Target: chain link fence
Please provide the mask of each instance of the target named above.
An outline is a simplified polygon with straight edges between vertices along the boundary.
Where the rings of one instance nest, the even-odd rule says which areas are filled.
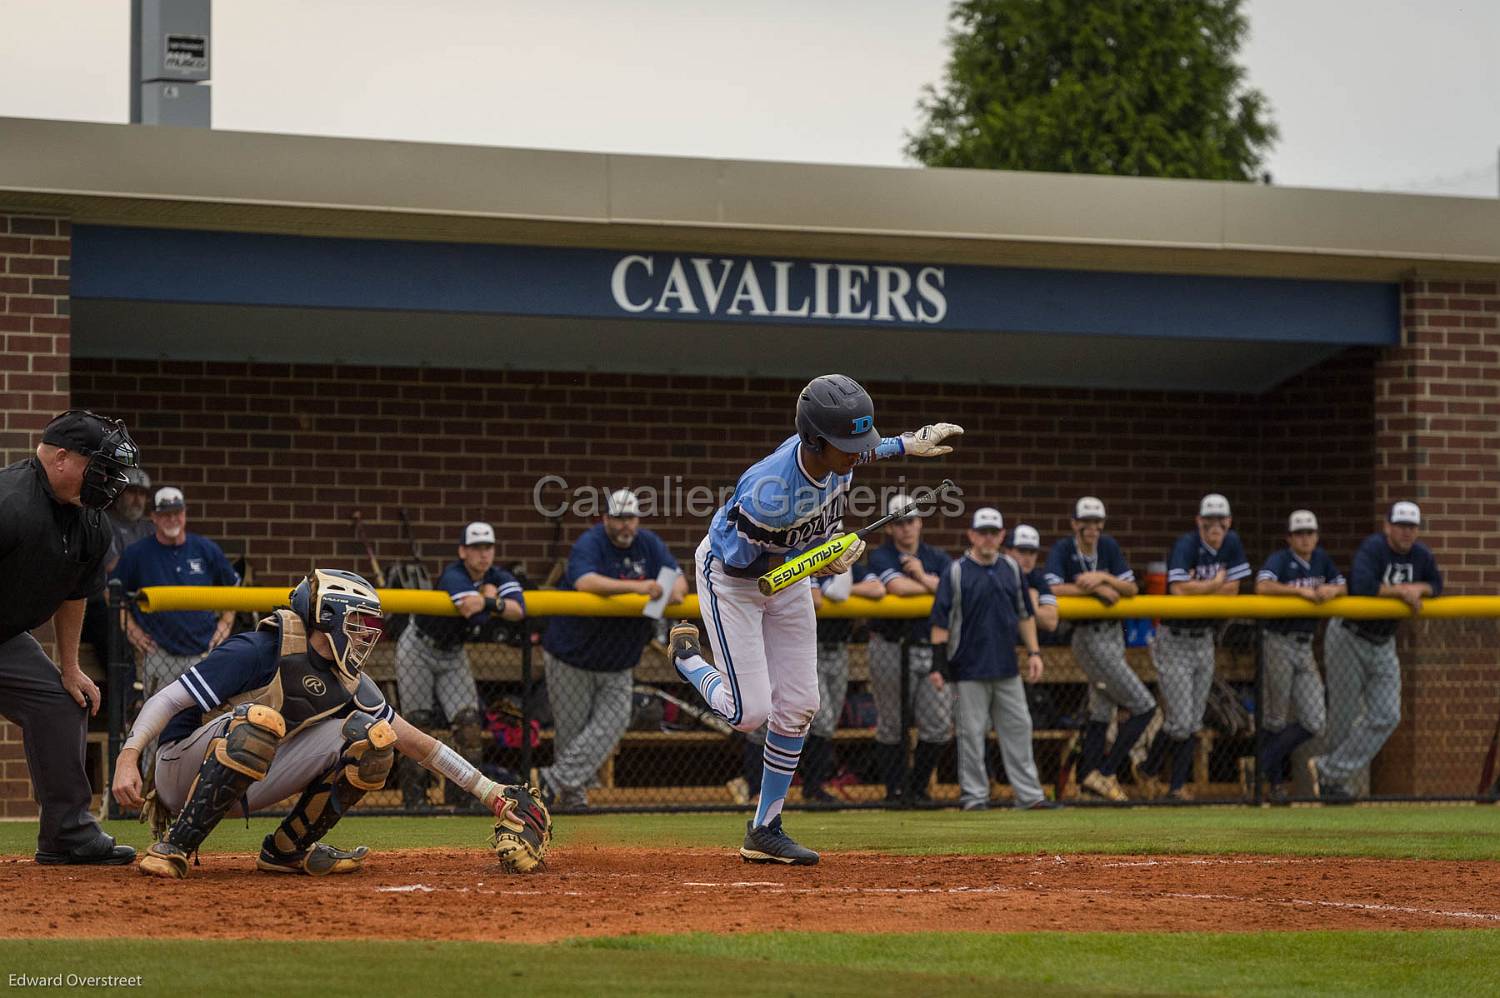
[[[1282,598],[1230,597],[1238,616],[1180,616],[1188,606],[1196,613],[1222,612],[1224,597],[1140,597],[1107,612],[1088,599],[1061,599],[1062,625],[1044,644],[1043,677],[1025,685],[1034,768],[1048,796],[1072,804],[1390,799],[1493,799],[1497,793],[1492,740],[1500,714],[1500,619],[1485,598],[1459,597],[1428,602],[1429,609],[1452,608],[1447,620],[1310,619],[1292,630],[1273,615],[1289,606]],[[640,617],[641,598],[532,591],[525,620],[479,628],[426,626],[431,618],[396,614],[365,667],[398,711],[501,782],[541,778],[556,795],[556,811],[741,808],[758,793],[764,732],[737,732],[711,714],[670,663],[665,636],[673,614],[696,615],[693,597],[658,622]],[[939,691],[929,678],[933,651],[906,620],[925,619],[930,600],[885,598],[821,610],[818,667],[821,701],[788,802],[789,807],[917,807],[958,805],[961,760],[954,740],[956,682]],[[139,677],[185,671],[193,662],[133,647],[112,613],[110,687],[111,763],[145,692]],[[385,790],[370,793],[360,807],[370,811],[447,814],[474,806],[468,797],[402,756]],[[238,629],[250,627],[284,590],[218,590]],[[1002,805],[1014,799],[996,732],[990,729],[982,742],[991,803]],[[384,594],[393,610],[416,603],[425,615],[452,615],[446,593]],[[1395,601],[1342,601],[1369,615]],[[115,593],[116,610],[143,603],[171,604]]]

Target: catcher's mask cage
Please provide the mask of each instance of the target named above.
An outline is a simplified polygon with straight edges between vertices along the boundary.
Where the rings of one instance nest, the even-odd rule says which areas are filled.
[[[383,633],[384,619],[379,597],[367,580],[355,573],[333,569],[317,569],[300,583],[290,594],[290,606],[309,629],[328,635],[333,650],[335,671],[350,682],[358,677],[362,665]]]

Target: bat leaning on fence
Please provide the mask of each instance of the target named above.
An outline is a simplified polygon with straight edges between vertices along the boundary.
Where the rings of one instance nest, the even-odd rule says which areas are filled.
[[[377,586],[382,587],[386,586],[385,574],[373,547],[364,530],[361,510],[355,510],[351,515],[355,537],[364,548]]]

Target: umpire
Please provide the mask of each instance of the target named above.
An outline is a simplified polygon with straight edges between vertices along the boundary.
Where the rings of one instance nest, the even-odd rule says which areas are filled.
[[[80,633],[86,600],[104,588],[103,566],[110,550],[111,530],[103,512],[127,485],[126,472],[138,465],[138,452],[123,423],[83,410],[70,410],[50,421],[34,456],[0,470],[0,713],[22,729],[24,750],[40,818],[37,863],[128,865],[136,853],[103,832],[90,814],[91,790],[85,767],[87,717],[100,709],[99,689],[81,670],[78,659]],[[50,619],[54,622],[60,670],[29,632]]]

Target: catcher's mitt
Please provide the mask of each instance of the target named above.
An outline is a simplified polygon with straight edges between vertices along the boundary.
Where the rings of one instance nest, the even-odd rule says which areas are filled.
[[[495,801],[497,819],[490,842],[503,868],[511,873],[529,873],[543,868],[552,835],[552,818],[539,794],[526,783],[504,787]]]

